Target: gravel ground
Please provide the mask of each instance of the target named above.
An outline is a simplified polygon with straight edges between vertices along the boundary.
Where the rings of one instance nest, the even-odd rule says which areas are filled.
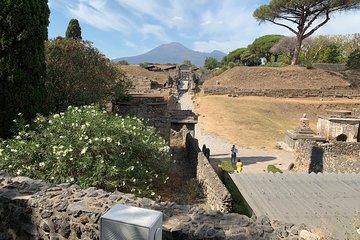
[[[279,150],[270,151],[266,151],[259,149],[254,149],[237,146],[238,152],[238,157],[240,157],[243,163],[243,172],[265,172],[268,164],[272,164],[284,171],[286,171],[289,165],[294,159],[293,152],[287,152]],[[201,128],[200,124],[196,125],[195,136],[198,140],[201,149],[204,143],[210,150],[210,162],[226,161],[230,161],[230,150],[233,144],[222,138],[214,134],[205,133]],[[188,92],[186,92],[180,96],[178,108],[182,110],[194,110],[193,102]]]

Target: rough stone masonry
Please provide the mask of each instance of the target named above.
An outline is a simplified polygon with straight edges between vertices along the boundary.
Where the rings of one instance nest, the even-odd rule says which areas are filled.
[[[156,202],[150,199],[137,197],[131,194],[126,194],[119,192],[107,192],[103,190],[94,188],[82,189],[77,185],[64,184],[54,185],[44,183],[38,180],[34,180],[24,177],[14,177],[5,173],[0,173],[0,239],[99,239],[99,217],[115,204],[123,204],[161,211],[164,219],[163,230],[163,239],[296,239],[300,239],[299,234],[301,230],[307,228],[303,225],[297,225],[276,221],[270,222],[267,217],[249,217],[233,213],[226,214],[215,211],[209,211],[189,205],[180,205],[170,202]]]

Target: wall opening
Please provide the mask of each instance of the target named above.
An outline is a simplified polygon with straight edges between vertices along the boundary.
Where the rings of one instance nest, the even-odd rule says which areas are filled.
[[[341,134],[336,137],[336,141],[341,141],[346,142],[347,138],[348,137],[344,134]]]

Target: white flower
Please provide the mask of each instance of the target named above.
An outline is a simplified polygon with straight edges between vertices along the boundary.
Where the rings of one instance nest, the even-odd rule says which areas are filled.
[[[29,128],[29,126],[31,125],[27,124],[23,127],[28,128]]]
[[[15,153],[19,151],[16,149],[11,149],[10,151]]]
[[[39,165],[40,167],[44,167],[46,165],[44,164],[46,163],[43,162],[39,163]]]
[[[151,192],[151,196],[154,196],[155,194],[155,192]]]
[[[134,170],[134,166],[131,166],[130,169],[132,172]]]
[[[73,182],[74,180],[74,178],[72,176],[70,179],[70,182]]]
[[[61,116],[58,114],[56,114],[52,117],[55,118],[59,118]]]
[[[20,175],[22,171],[19,169],[18,169],[16,173],[18,175]]]
[[[52,121],[50,120],[47,122],[50,124],[52,124]]]
[[[59,136],[59,139],[63,139],[65,137],[63,136]]]
[[[81,155],[85,154],[88,148],[89,147],[84,147],[81,152],[80,154],[83,154]]]
[[[15,139],[19,140],[20,138],[21,140],[21,136],[16,136]]]

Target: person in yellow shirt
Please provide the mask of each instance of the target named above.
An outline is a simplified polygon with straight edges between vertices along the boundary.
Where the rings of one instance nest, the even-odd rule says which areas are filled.
[[[242,170],[242,163],[240,159],[241,158],[239,158],[236,164],[237,171],[239,174]]]

